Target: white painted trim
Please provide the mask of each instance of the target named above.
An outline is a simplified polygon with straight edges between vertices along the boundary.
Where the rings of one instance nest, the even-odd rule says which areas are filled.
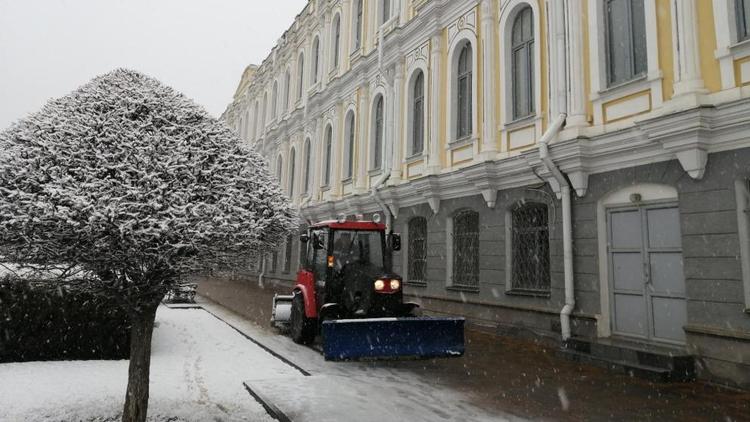
[[[478,95],[478,79],[479,75],[478,68],[478,44],[476,34],[474,31],[464,28],[455,35],[448,49],[449,78],[448,83],[448,101],[446,102],[447,110],[446,128],[447,142],[446,149],[450,149],[450,144],[456,141],[455,135],[457,120],[456,107],[457,109],[456,86],[456,75],[460,50],[467,41],[471,46],[472,50],[472,117],[471,116],[472,129],[470,138],[476,139],[478,131],[478,103],[477,99]]]
[[[744,297],[745,311],[750,313],[750,189],[748,186],[748,179],[739,179],[735,181],[735,194],[737,205],[738,231],[740,246],[740,252],[742,271],[742,275],[744,290]]]
[[[533,16],[534,32],[534,60],[535,64],[534,75],[534,103],[535,113],[525,118],[541,115],[542,107],[542,101],[541,40],[541,26],[540,11],[537,2],[525,0],[511,0],[503,4],[500,14],[499,27],[502,35],[499,47],[500,67],[500,74],[503,110],[501,121],[505,134],[508,125],[513,121],[512,64],[512,58],[511,33],[514,20],[520,10],[527,6],[531,7]],[[539,122],[538,132],[541,133],[541,122]]]
[[[590,69],[591,92],[590,96],[593,103],[594,117],[594,125],[604,125],[602,105],[613,100],[647,89],[651,89],[652,103],[652,110],[660,108],[663,102],[662,82],[663,76],[659,66],[658,34],[657,29],[655,0],[644,0],[647,50],[647,69],[646,78],[636,79],[621,86],[613,88],[607,87],[606,52],[605,37],[603,32],[605,25],[603,3],[599,1],[588,1],[589,33]]]
[[[416,80],[417,72],[422,72],[424,85],[423,90],[424,97],[423,104],[423,136],[422,155],[426,154],[430,139],[429,124],[429,108],[430,100],[429,77],[426,61],[415,62],[409,69],[406,87],[406,106],[404,112],[404,130],[406,131],[401,138],[405,141],[402,147],[404,162],[415,155],[412,150],[413,140],[413,115],[414,97],[413,93]]]
[[[609,337],[611,333],[610,293],[609,280],[608,246],[607,219],[607,210],[614,207],[633,205],[629,197],[634,194],[641,194],[640,204],[646,204],[661,201],[671,200],[676,202],[678,198],[678,192],[673,186],[649,183],[643,183],[629,186],[609,193],[603,196],[597,203],[598,264],[599,265],[600,311],[597,322],[598,337]]]

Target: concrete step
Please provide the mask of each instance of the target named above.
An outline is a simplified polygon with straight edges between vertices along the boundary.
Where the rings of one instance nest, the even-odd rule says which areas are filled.
[[[595,341],[580,339],[570,339],[564,343],[560,351],[560,355],[575,361],[596,364],[614,369],[620,368],[631,374],[658,381],[672,381],[681,382],[695,379],[695,367],[694,358],[684,350],[674,347],[619,340],[602,339]]]

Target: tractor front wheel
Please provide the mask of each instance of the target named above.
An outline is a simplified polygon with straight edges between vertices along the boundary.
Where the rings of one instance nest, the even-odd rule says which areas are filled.
[[[311,344],[314,340],[316,332],[316,325],[314,319],[306,317],[305,312],[304,298],[302,294],[298,292],[294,294],[292,302],[290,327],[291,329],[291,336],[294,342],[300,344]]]

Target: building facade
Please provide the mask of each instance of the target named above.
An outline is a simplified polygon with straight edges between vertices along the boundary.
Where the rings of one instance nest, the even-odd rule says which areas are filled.
[[[699,377],[746,386],[750,383],[750,0],[310,0],[262,64],[247,74],[224,117],[241,137],[261,152],[306,220],[328,219],[338,214],[381,213],[405,242],[394,260],[406,283],[406,291],[432,312],[463,315],[478,324],[555,339],[619,339],[686,350],[698,358]],[[251,273],[279,280],[294,280],[299,246],[292,237],[285,247],[252,265]]]

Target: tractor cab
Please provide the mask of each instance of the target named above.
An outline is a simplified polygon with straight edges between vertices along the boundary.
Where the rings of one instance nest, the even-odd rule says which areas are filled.
[[[376,222],[364,221],[325,221],[312,226],[306,233],[302,234],[301,239],[306,248],[305,258],[302,263],[301,273],[308,273],[315,281],[316,302],[321,306],[319,318],[326,319],[347,317],[352,318],[405,315],[415,307],[412,305],[404,307],[402,302],[401,277],[393,272],[391,252],[400,249],[400,238],[395,233],[387,236],[385,226]]]

